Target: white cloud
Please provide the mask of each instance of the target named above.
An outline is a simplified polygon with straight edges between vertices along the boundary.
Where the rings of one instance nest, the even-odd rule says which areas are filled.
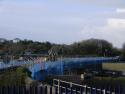
[[[82,35],[84,38],[84,39],[88,38],[86,39],[91,38],[96,38],[108,40],[110,42],[114,44],[114,46],[121,48],[123,43],[125,42],[125,36],[124,38],[125,34],[125,30],[124,32],[125,28],[125,19],[111,18],[109,19],[107,19],[107,24],[106,24],[102,26],[96,25],[98,26],[93,26],[89,27],[91,26],[86,27],[86,29],[82,30]]]
[[[118,29],[125,29],[125,19],[114,18],[112,19],[108,19],[108,20],[107,24],[109,28]]]
[[[125,8],[117,8],[116,11],[118,13],[125,13]]]
[[[125,7],[125,3],[124,0],[70,0],[70,1],[74,1],[78,2],[78,1],[82,4],[83,4],[87,5],[85,4],[93,5],[101,7],[109,7],[113,8],[111,7],[118,8],[116,7],[124,8]]]

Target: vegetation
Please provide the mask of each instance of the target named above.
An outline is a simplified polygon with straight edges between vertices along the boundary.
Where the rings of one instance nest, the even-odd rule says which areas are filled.
[[[122,51],[122,55],[125,56],[125,42],[123,45]]]
[[[119,71],[125,71],[125,63],[124,62],[122,63],[104,63],[103,62],[102,67],[104,70],[108,70]]]
[[[48,42],[39,42],[30,40],[26,40],[25,38],[25,40],[17,39],[17,38],[14,40],[10,40],[2,39],[1,37],[0,42],[0,55],[3,55],[8,54],[17,56],[18,55],[23,55],[27,53],[28,52],[30,52],[32,54],[48,54],[48,52],[50,49],[55,47],[55,48],[59,55],[70,56],[114,56],[125,55],[125,46],[124,44],[123,49],[119,49],[114,47],[113,46],[112,44],[105,40],[93,39],[86,40],[79,42],[74,43],[69,45],[59,44],[55,44]]]
[[[89,86],[98,87],[99,88],[105,86],[103,87],[109,86],[114,87],[118,85],[123,86],[124,86],[125,81],[125,77],[113,77],[115,78],[111,77],[95,77],[94,79],[83,82],[89,85]]]
[[[16,86],[25,85],[25,80],[27,76],[28,78],[28,73],[25,68],[20,68],[22,67],[18,68],[17,67],[16,71],[8,71],[3,73],[5,74],[1,74],[0,77],[0,86]]]

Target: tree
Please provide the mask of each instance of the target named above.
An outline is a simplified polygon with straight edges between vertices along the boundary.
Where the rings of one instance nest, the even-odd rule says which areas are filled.
[[[74,54],[86,56],[111,56],[111,53],[113,48],[112,44],[104,40],[94,39],[88,39],[90,40],[86,40],[76,43],[72,44],[73,51],[72,49],[73,53]]]
[[[124,42],[122,49],[122,56],[124,56],[125,58],[125,44]]]
[[[7,40],[6,41],[0,42],[0,52],[1,56],[3,53],[3,55],[7,53],[7,54],[17,56],[21,54],[22,56],[25,52],[29,52],[33,54],[47,54],[49,50],[53,47],[56,47],[56,50],[58,50],[58,54],[60,55],[67,56],[114,56],[119,55],[121,54],[119,49],[113,47],[113,45],[109,42],[105,40],[95,39],[91,39],[85,40],[68,45],[62,44],[53,44],[49,42],[41,42],[24,39],[26,40],[23,40],[17,39],[20,41],[16,42],[12,42],[12,41],[4,39],[4,40]],[[125,47],[125,45],[122,50],[123,50],[124,53]],[[1,40],[2,41],[3,39]]]
[[[0,80],[0,86],[16,86],[25,85],[25,80],[27,76],[28,78],[28,74],[26,73],[28,73],[25,68],[19,67],[21,68],[18,68],[14,71],[9,71],[3,72],[5,73],[1,75]]]

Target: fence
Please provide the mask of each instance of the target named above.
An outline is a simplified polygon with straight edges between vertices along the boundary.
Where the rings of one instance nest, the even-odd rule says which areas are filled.
[[[61,81],[63,80],[54,79],[53,82],[54,88],[53,86],[49,86],[45,85],[35,87],[33,86],[28,87],[26,86],[4,86],[0,87],[0,94],[125,94],[125,92],[118,90],[120,91],[116,91],[112,92],[108,90],[104,89],[99,89],[85,86],[77,84],[71,82]]]
[[[53,79],[53,86],[46,85],[34,86],[3,86],[1,87],[0,85],[0,94],[125,94],[125,88],[120,89],[122,88],[120,87],[112,89],[110,88],[111,89],[103,88],[99,88],[101,89],[85,86],[87,85],[81,85],[74,83],[61,80],[57,79]]]
[[[110,89],[104,88],[99,88],[101,89],[85,86],[87,85],[81,85],[70,82],[60,80],[56,79],[54,79],[53,82],[53,86],[56,88],[57,94],[125,94],[125,88],[120,89],[122,88],[121,87],[115,88],[108,88]]]
[[[56,92],[54,87],[50,86],[45,86],[31,87],[27,88],[26,86],[6,86],[4,87],[0,87],[0,94],[57,94],[57,92]]]

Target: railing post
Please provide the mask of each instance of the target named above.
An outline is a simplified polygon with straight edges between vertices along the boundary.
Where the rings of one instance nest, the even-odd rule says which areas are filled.
[[[72,82],[70,82],[70,93],[72,94],[73,92],[72,86]]]
[[[103,91],[103,94],[106,94],[106,90],[105,89],[101,91]]]
[[[118,94],[121,94],[121,86],[119,84],[118,89]]]
[[[38,87],[35,86],[34,89],[35,94],[38,94]]]
[[[97,88],[95,88],[95,94],[97,94]]]
[[[100,89],[99,94],[103,94],[103,89],[101,88],[100,87],[99,91]]]
[[[60,80],[54,79],[53,80],[53,85],[55,89],[55,94],[59,94],[60,84]],[[55,85],[55,81],[57,81],[57,85]]]
[[[1,90],[2,87],[0,85],[0,94],[2,94],[2,88]]]
[[[26,86],[23,86],[23,94],[27,94]]]
[[[16,87],[14,86],[12,86],[12,94],[15,94],[16,90]],[[18,85],[17,88],[19,88]]]
[[[79,93],[78,92],[76,88],[75,90],[75,94]]]
[[[30,85],[29,90],[29,94],[32,94],[32,87]]]
[[[80,94],[83,94],[83,90],[81,86],[80,90]]]
[[[50,86],[50,94],[52,94],[52,86]]]
[[[108,88],[109,94],[112,94],[112,91],[110,85]]]
[[[39,88],[40,90],[39,89],[39,94],[43,94],[43,86],[40,86]]]
[[[18,86],[19,93],[17,94],[22,94],[21,87],[22,86]],[[13,87],[14,91],[13,89],[13,94],[15,94],[15,86]]]
[[[23,94],[23,86],[20,86],[20,92],[19,90],[20,94]]]
[[[1,87],[1,94],[4,94],[4,87]]]
[[[48,94],[47,90],[47,86],[45,86],[44,89],[44,94]]]
[[[62,94],[62,87],[60,86],[59,90],[59,94]]]
[[[90,94],[92,94],[92,87],[90,87]]]
[[[122,90],[123,94],[125,94],[125,86],[123,86],[123,92]]]
[[[113,88],[115,89],[113,89],[114,93],[117,93],[116,89],[115,85]]]
[[[53,78],[53,87],[55,84],[55,82]]]
[[[9,94],[9,86],[7,86],[7,94]]]
[[[65,94],[68,94],[68,88],[66,86],[65,90]]]
[[[55,94],[58,94],[58,87],[55,87]]]
[[[73,87],[70,87],[70,94],[73,94]]]
[[[58,94],[60,94],[60,80],[58,80]]]
[[[84,89],[85,94],[87,94],[87,86],[85,84]]]

